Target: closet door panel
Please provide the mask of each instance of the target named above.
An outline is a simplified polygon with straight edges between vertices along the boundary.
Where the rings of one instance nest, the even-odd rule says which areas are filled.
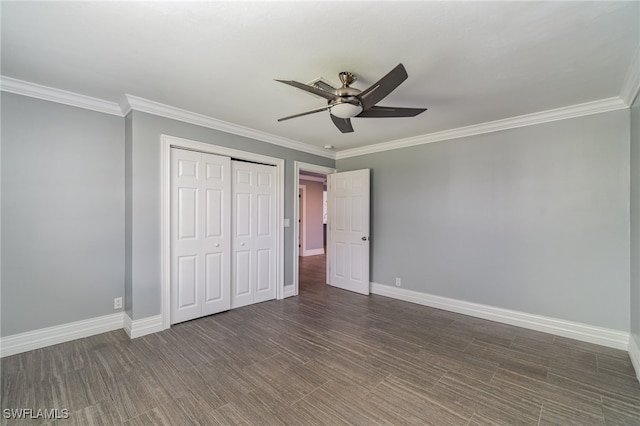
[[[203,295],[201,316],[208,315],[229,310],[231,297],[230,290],[231,260],[230,256],[231,244],[230,228],[231,224],[231,158],[202,153],[202,162],[203,176],[201,188],[204,199],[202,213],[204,226],[202,238],[203,272],[203,278],[202,291]]]
[[[271,283],[270,277],[271,273],[270,274],[272,264],[271,251],[268,249],[258,249],[257,252],[257,277],[256,290],[258,294],[263,294],[270,291]]]
[[[274,167],[232,160],[232,174],[234,178],[232,188],[234,203],[232,207],[234,220],[232,249],[234,253],[234,275],[232,279],[232,307],[239,307],[276,298],[275,276],[276,272],[275,261],[276,228],[277,220],[275,216],[276,176]]]
[[[171,319],[172,323],[194,318],[200,315],[201,309],[201,304],[199,296],[199,276],[198,260],[200,253],[199,191],[201,176],[201,169],[200,154],[191,152],[172,150],[171,155],[171,289]]]
[[[196,309],[199,305],[198,278],[198,262],[197,255],[187,255],[178,257],[177,262],[177,306],[180,311],[185,311],[195,307]]]
[[[276,180],[275,167],[259,165],[256,169],[256,175],[255,196],[257,201],[256,218],[258,225],[255,242],[257,261],[257,277],[255,285],[254,303],[256,303],[276,298],[276,273],[275,260],[277,221],[275,214]]]
[[[230,233],[230,158],[177,149],[171,149],[171,266],[171,324],[222,311],[230,309]]]
[[[232,308],[253,304],[253,299],[254,261],[253,245],[255,225],[254,210],[254,198],[252,192],[254,177],[251,163],[232,161],[232,196],[233,200],[232,213],[233,217],[232,230],[233,271],[231,285],[232,298],[231,303]]]
[[[205,255],[205,293],[204,298],[205,305],[211,306],[211,304],[222,300],[227,292],[225,291],[224,274],[224,253],[210,253]]]

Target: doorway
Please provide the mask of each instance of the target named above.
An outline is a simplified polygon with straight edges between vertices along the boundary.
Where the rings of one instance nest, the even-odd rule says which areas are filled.
[[[294,209],[295,216],[294,221],[294,231],[296,235],[293,241],[298,241],[294,251],[294,282],[293,295],[298,295],[300,290],[300,282],[302,277],[308,282],[327,284],[326,246],[327,239],[326,227],[328,226],[324,209],[327,174],[336,173],[336,169],[299,162],[295,162],[295,176],[297,181],[295,199],[297,204]],[[301,265],[305,276],[301,277]]]
[[[310,175],[305,172],[300,174],[298,200],[300,205],[298,218],[299,232],[299,257],[305,257],[325,254],[325,250],[326,242],[324,229],[326,225],[326,218],[324,210],[324,195],[326,192],[326,176],[317,174]]]
[[[299,248],[299,287],[300,291],[308,290],[312,287],[317,287],[326,283],[325,275],[326,265],[326,185],[327,175],[302,171],[299,178],[299,195],[298,199],[299,205]]]

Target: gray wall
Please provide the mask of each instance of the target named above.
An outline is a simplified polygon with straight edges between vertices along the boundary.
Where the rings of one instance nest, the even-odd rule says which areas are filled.
[[[4,336],[114,313],[112,299],[124,295],[124,125],[123,118],[2,92],[1,96],[2,186],[2,255],[1,324],[0,335]]]
[[[565,319],[640,334],[640,110],[637,103],[631,111],[620,111],[347,159],[337,161],[340,171],[372,167],[372,281],[389,285],[400,275],[404,288],[511,309]],[[161,133],[286,159],[285,217],[293,217],[293,160],[334,167],[332,160],[140,112],[122,118],[2,92],[1,101],[2,244],[1,337],[113,313],[113,298],[124,295],[126,312],[135,320],[160,313],[159,169],[159,142]],[[292,283],[293,227],[285,231],[285,284]]]
[[[113,299],[124,295],[126,312],[133,320],[160,314],[160,219],[159,175],[160,134],[167,134],[285,159],[285,217],[293,217],[294,160],[331,167],[336,166],[333,160],[144,113],[134,112],[123,118],[3,92],[1,96],[2,184],[2,240],[1,337],[113,313]],[[292,283],[293,231],[289,227],[285,231],[285,284]]]
[[[305,225],[306,229],[305,242],[305,250],[320,250],[324,247],[323,226],[323,195],[324,187],[323,183],[315,181],[309,181],[300,179],[300,184],[306,186],[306,198]]]
[[[634,337],[636,342],[640,342],[640,95],[631,109],[631,277],[631,291],[630,298],[631,320],[630,330]]]
[[[371,281],[392,286],[396,277],[402,277],[403,288],[435,295],[625,331],[629,331],[629,110],[624,110],[339,160],[338,171],[372,168]]]
[[[161,297],[160,264],[160,135],[164,134],[284,159],[285,163],[285,218],[293,218],[293,196],[297,191],[298,183],[294,175],[294,160],[329,167],[335,167],[335,160],[309,154],[243,137],[145,113],[134,111],[132,115],[132,136],[131,149],[127,148],[127,164],[131,163],[131,175],[126,184],[127,188],[131,187],[131,217],[127,219],[127,241],[131,240],[131,261],[127,263],[126,275],[132,277],[127,283],[126,293],[131,295],[132,310],[130,317],[135,320],[159,314]],[[285,285],[291,285],[293,280],[293,227],[285,228]]]

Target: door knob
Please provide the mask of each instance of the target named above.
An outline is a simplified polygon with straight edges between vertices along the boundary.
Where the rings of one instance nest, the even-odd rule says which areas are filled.
[[[360,239],[363,241],[367,241],[368,238],[365,236],[364,236]]]
[[[220,245],[221,244],[217,243],[216,242],[215,247],[219,247]]]
[[[243,242],[242,241],[240,245],[243,246],[246,244]]]

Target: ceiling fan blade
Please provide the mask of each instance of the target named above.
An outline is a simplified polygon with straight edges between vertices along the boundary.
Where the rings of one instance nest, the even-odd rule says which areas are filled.
[[[328,100],[336,100],[340,98],[332,93],[309,85],[291,80],[280,80],[276,79],[275,81],[283,83],[300,89],[316,95],[324,98]]]
[[[343,133],[350,133],[354,131],[349,118],[345,119],[337,117],[331,114],[330,115],[331,119],[338,129]]]
[[[388,95],[404,81],[408,76],[403,64],[399,64],[392,70],[378,81],[358,95],[357,96],[361,102],[364,110],[368,110]]]
[[[374,106],[370,108],[361,112],[357,117],[372,118],[399,117],[413,117],[427,110],[427,108],[412,108],[394,107]]]
[[[304,112],[289,116],[281,118],[277,120],[279,122],[294,118],[295,118],[323,111],[327,110],[332,106],[324,106],[326,107],[319,108],[312,110]]]

